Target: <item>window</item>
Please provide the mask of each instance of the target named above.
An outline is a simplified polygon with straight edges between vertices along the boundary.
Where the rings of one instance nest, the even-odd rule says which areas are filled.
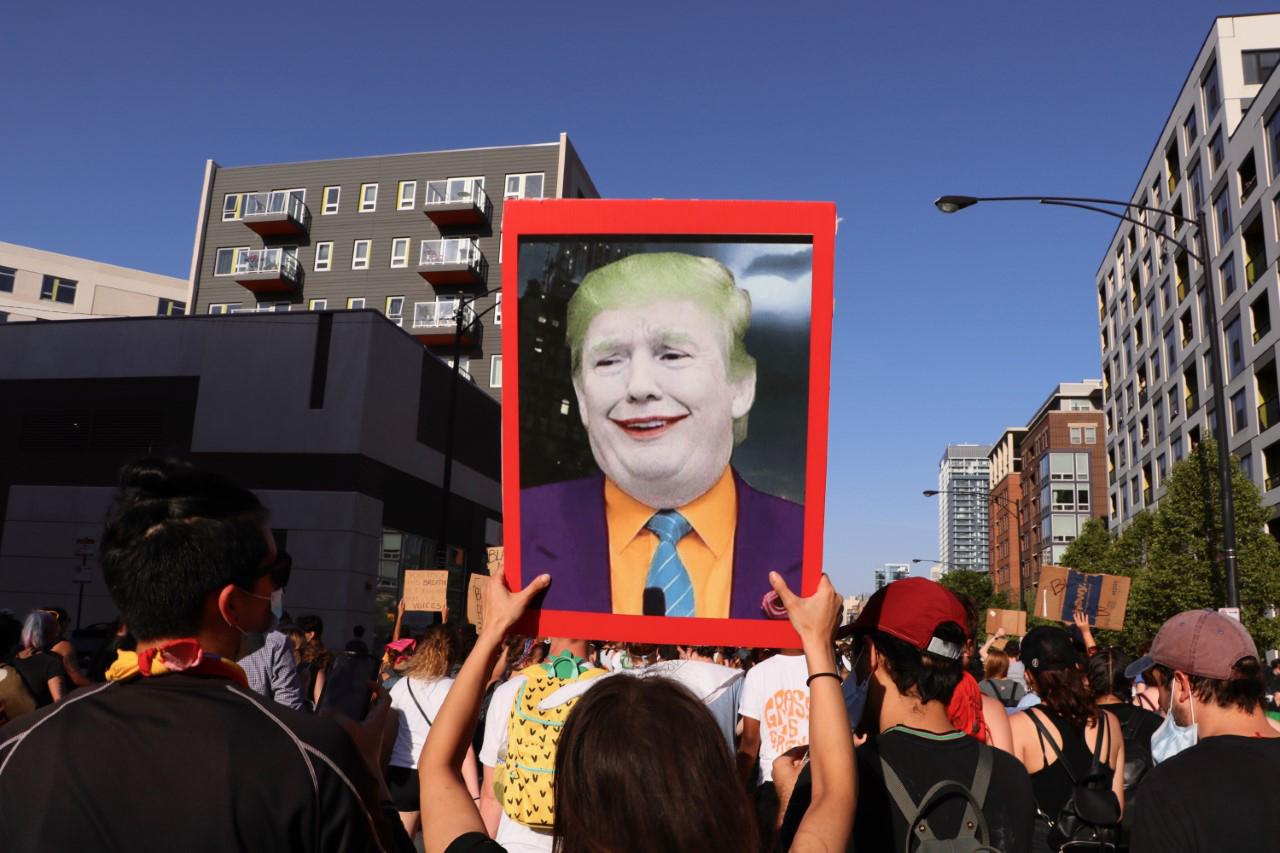
[[[1250,310],[1253,329],[1252,340],[1256,345],[1271,329],[1268,295],[1264,293],[1252,303]]]
[[[384,313],[387,318],[398,325],[401,324],[403,316],[404,301],[404,296],[389,296],[386,300]]]
[[[1212,63],[1209,67],[1201,81],[1201,88],[1203,93],[1206,116],[1206,124],[1210,123],[1217,113],[1221,105],[1221,100],[1216,63]]]
[[[412,210],[415,206],[417,181],[400,181],[398,185],[397,200],[397,210]]]
[[[1185,145],[1189,154],[1198,136],[1197,117],[1194,105],[1183,122]]]
[[[359,212],[372,212],[376,210],[378,187],[377,183],[362,184],[360,190]]]
[[[1246,396],[1244,390],[1241,390],[1232,396],[1230,403],[1233,419],[1232,432],[1235,433],[1247,428],[1248,424],[1247,419]]]
[[[323,198],[322,215],[329,215],[338,213],[341,188],[340,186],[325,186],[323,189]]]
[[[365,270],[369,268],[369,261],[371,246],[371,240],[366,239],[364,240],[356,240],[353,247],[352,270]]]
[[[1237,315],[1227,326],[1225,330],[1226,356],[1229,380],[1235,378],[1244,367],[1241,322],[1241,318]]]
[[[182,301],[160,298],[157,307],[157,316],[184,316],[186,313],[186,303]]]
[[[1270,173],[1273,178],[1280,174],[1280,110],[1276,110],[1268,119],[1266,127],[1270,151]]]
[[[12,293],[14,290],[17,270],[14,268],[0,266],[0,292],[5,292]]]
[[[408,255],[410,247],[410,238],[404,237],[393,239],[391,253],[390,267],[395,268],[400,268],[407,267]]]
[[[1232,231],[1230,204],[1230,198],[1224,187],[1214,199],[1214,209],[1217,227],[1218,249],[1221,250],[1229,241]]]
[[[502,293],[500,292],[496,295],[494,313],[493,313],[495,325],[501,326],[502,320]]]
[[[1257,172],[1255,156],[1251,149],[1248,154],[1241,160],[1237,172],[1237,178],[1239,186],[1239,195],[1241,207],[1245,205],[1248,198],[1257,187]]]
[[[1084,443],[1087,445],[1092,445],[1097,443],[1097,429],[1093,426],[1084,427]]]
[[[458,372],[464,377],[471,381],[472,378],[469,368],[470,364],[470,356],[462,356],[459,362]],[[454,361],[452,357],[447,357],[443,359],[449,366],[452,369],[454,365]]]
[[[491,360],[489,382],[491,388],[502,388],[502,358],[501,354],[492,356]]]
[[[1069,453],[1049,453],[1049,460],[1050,480],[1075,480],[1074,455]]]
[[[208,308],[208,314],[213,315],[224,315],[230,313],[238,313],[241,306],[241,303],[229,303],[225,304],[210,304]]]
[[[528,173],[506,175],[504,199],[515,199],[526,198],[539,199],[543,198],[544,173]]]
[[[1189,175],[1191,202],[1193,212],[1198,211],[1203,206],[1204,200],[1203,182],[1200,162],[1197,161],[1190,171]],[[1175,233],[1180,228],[1183,223],[1174,220],[1172,228]]]
[[[224,204],[222,216],[222,221],[233,221],[241,218],[241,207],[243,194],[226,194],[224,197]]]
[[[315,272],[330,271],[332,264],[333,246],[333,242],[321,242],[316,244],[315,252],[314,269]]]
[[[1280,49],[1242,51],[1242,58],[1244,73],[1244,81],[1246,85],[1261,84],[1265,81],[1280,61]]]
[[[248,251],[248,247],[235,247],[233,248],[220,248],[216,251],[214,274],[216,276],[227,276],[232,275],[235,271],[236,259],[239,253],[243,251]]]
[[[1081,427],[1073,426],[1069,428],[1070,443],[1074,445],[1078,445],[1083,443],[1083,430]]]
[[[1222,295],[1222,299],[1224,303],[1236,288],[1234,272],[1234,257],[1230,255],[1220,268],[1220,276]]]
[[[322,311],[327,309],[327,299],[310,299],[308,309],[312,311]]]
[[[347,309],[352,310],[363,309],[365,306],[365,299],[361,297],[352,297],[347,299]]]
[[[77,281],[49,275],[43,275],[40,299],[65,304],[74,304],[75,298]]]
[[[1222,135],[1221,128],[1214,135],[1210,141],[1209,146],[1209,153],[1211,173],[1216,174],[1223,164],[1224,154]]]

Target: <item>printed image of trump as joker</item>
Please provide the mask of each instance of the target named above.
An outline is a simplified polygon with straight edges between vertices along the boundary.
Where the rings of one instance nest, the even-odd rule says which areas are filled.
[[[799,589],[803,538],[803,506],[753,488],[730,464],[734,448],[746,438],[749,413],[756,399],[756,362],[744,346],[751,315],[750,293],[738,287],[730,270],[714,259],[676,252],[635,254],[589,272],[568,303],[566,331],[578,408],[600,474],[521,490],[521,571],[525,582],[545,572],[555,578],[543,603],[544,609],[703,618],[763,618],[769,571],[778,571],[794,589]]]

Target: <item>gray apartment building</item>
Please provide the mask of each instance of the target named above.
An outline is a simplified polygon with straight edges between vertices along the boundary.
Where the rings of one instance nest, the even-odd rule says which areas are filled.
[[[947,447],[939,464],[939,559],[944,570],[961,569],[984,572],[989,568],[989,455],[990,445],[958,444]]]
[[[1169,470],[1213,428],[1211,339],[1219,334],[1222,345],[1229,446],[1270,507],[1280,506],[1280,384],[1278,378],[1280,283],[1277,276],[1280,176],[1280,76],[1272,73],[1280,60],[1280,13],[1216,18],[1189,70],[1130,197],[1132,202],[1168,211],[1171,215],[1132,213],[1159,233],[1123,222],[1106,249],[1095,280],[1098,301],[1108,486],[1107,513],[1114,529],[1125,526],[1135,514],[1160,502]],[[1197,262],[1196,218],[1204,224],[1205,265]],[[1210,298],[1216,307],[1217,327],[1209,328]],[[1280,524],[1272,518],[1272,534],[1280,533]]]
[[[464,373],[497,399],[501,397],[501,239],[504,201],[519,198],[593,198],[598,191],[565,133],[550,143],[236,167],[207,162],[191,268],[196,314],[355,309],[375,309],[449,363],[459,343]],[[455,318],[460,307],[465,318],[460,341]]]

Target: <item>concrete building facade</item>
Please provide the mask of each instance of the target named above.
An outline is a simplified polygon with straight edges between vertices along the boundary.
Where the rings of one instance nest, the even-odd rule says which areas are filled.
[[[1022,461],[1021,454],[1022,440],[1028,430],[1022,427],[1007,428],[988,454],[989,469],[988,474],[990,506],[989,563],[992,584],[995,591],[1007,593],[1012,601],[1019,601],[1022,587],[1022,555],[1024,551],[1019,521],[1022,497],[1021,482]]]
[[[986,572],[989,566],[989,445],[960,444],[947,447],[939,463],[939,559],[945,570],[959,569]]]
[[[911,576],[909,563],[886,563],[875,570],[875,590],[879,590],[890,583]]]
[[[363,309],[377,310],[450,363],[458,343],[466,375],[496,398],[501,397],[501,240],[504,202],[509,199],[597,197],[596,187],[565,134],[551,143],[224,168],[211,160],[206,165],[190,274],[197,314]],[[454,320],[459,306],[464,310],[465,329],[459,343]]]
[[[0,241],[0,323],[130,316],[182,316],[190,303],[189,283],[182,279]]]
[[[1271,73],[1280,61],[1280,13],[1216,18],[1186,76],[1130,198],[1133,202],[1169,211],[1169,215],[1134,213],[1160,234],[1123,222],[1106,249],[1096,277],[1107,446],[1108,515],[1114,528],[1123,527],[1139,512],[1160,502],[1169,470],[1213,428],[1211,339],[1218,334],[1222,343],[1229,446],[1270,507],[1280,506],[1280,386],[1277,369],[1280,287],[1276,274],[1280,148],[1280,76]],[[1199,263],[1196,220],[1203,222],[1205,263]],[[1218,324],[1209,329],[1209,299],[1214,300]]]
[[[456,565],[450,566],[454,613],[464,613],[465,571],[485,569],[485,545],[501,544],[499,404],[482,390],[463,383],[458,395],[456,436],[447,534],[441,531],[446,420],[440,406],[451,380],[450,368],[376,311],[346,311],[266,316],[109,319],[0,325],[0,526],[0,604],[18,611],[60,603],[76,615],[77,579],[84,579],[83,623],[109,620],[116,615],[92,556],[121,465],[143,456],[180,456],[225,474],[255,491],[269,509],[278,544],[291,553],[295,566],[284,604],[293,617],[310,611],[324,617],[328,644],[341,648],[354,625],[365,625],[377,639],[385,639],[405,568],[436,568],[437,543],[447,540]]]
[[[1024,592],[1037,586],[1041,566],[1056,565],[1085,522],[1091,517],[1106,518],[1107,505],[1102,485],[1106,473],[1105,448],[1106,436],[1102,411],[1102,383],[1096,380],[1059,384],[1031,418],[1021,444],[1021,500],[1022,540],[1025,544],[1020,590]]]

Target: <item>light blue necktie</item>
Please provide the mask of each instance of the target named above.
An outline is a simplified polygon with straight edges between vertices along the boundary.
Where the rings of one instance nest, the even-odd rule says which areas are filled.
[[[653,515],[645,527],[657,535],[659,543],[651,562],[646,581],[646,588],[662,589],[665,605],[665,616],[690,617],[695,616],[695,602],[691,579],[677,551],[677,543],[692,530],[692,525],[676,510],[661,510]]]

